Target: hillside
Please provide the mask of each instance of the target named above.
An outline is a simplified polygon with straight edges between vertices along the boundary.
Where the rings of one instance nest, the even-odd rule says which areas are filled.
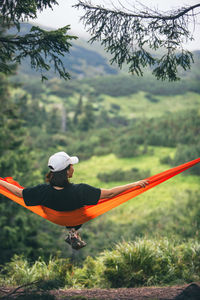
[[[70,74],[72,78],[80,78],[89,77],[101,75],[112,74],[116,74],[118,73],[117,69],[113,67],[109,64],[107,59],[98,51],[96,51],[96,47],[88,44],[85,40],[80,38],[76,41],[73,41],[70,49],[70,53],[62,58],[65,67]],[[18,74],[23,76],[40,77],[39,73],[31,69],[29,59],[24,59],[24,60],[18,70]],[[26,34],[31,29],[32,25],[28,23],[22,23],[20,31],[21,34]],[[55,77],[59,78],[57,74],[55,74],[52,68],[48,73],[48,78],[52,78]],[[8,31],[12,34],[15,33],[15,30]],[[47,30],[49,29],[45,28]]]
[[[105,51],[103,47],[98,43],[91,44],[82,38],[78,38],[78,40],[72,42],[72,46],[70,49],[70,53],[62,58],[64,65],[71,75],[72,79],[83,78],[91,78],[99,76],[111,75],[115,75],[119,73],[123,74],[127,74],[126,66],[124,66],[121,71],[115,64],[111,66],[109,62],[111,55]],[[194,51],[194,64],[192,64],[192,69],[186,72],[182,70],[180,73],[181,77],[184,78],[193,77],[199,74],[200,56],[200,51]],[[36,78],[40,76],[39,73],[31,69],[29,60],[25,59],[22,63],[18,70],[18,74],[21,76],[30,76]],[[32,25],[28,23],[22,23],[20,31],[22,35],[26,33],[31,29]],[[57,73],[56,75],[52,69],[48,73],[48,78],[58,78]],[[145,75],[150,74],[150,70],[145,70]],[[12,28],[9,32],[12,34],[16,32]],[[44,28],[47,30],[49,28]]]

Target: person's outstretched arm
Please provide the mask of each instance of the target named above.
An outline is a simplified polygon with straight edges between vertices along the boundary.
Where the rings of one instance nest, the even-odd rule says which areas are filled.
[[[2,180],[0,180],[0,185],[6,188],[7,189],[15,195],[19,197],[22,197],[22,194],[23,188],[20,188],[14,185]]]
[[[134,187],[139,186],[145,188],[145,186],[149,184],[149,181],[147,180],[143,180],[139,181],[128,184],[122,186],[118,186],[110,189],[101,189],[100,199],[109,198],[111,198],[125,191]]]

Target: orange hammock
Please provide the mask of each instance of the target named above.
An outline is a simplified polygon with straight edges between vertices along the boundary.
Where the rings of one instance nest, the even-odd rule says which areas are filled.
[[[194,160],[155,175],[145,179],[149,181],[149,185],[144,188],[138,186],[128,190],[112,198],[99,200],[98,204],[96,205],[85,206],[81,208],[71,211],[59,212],[43,206],[31,206],[27,207],[24,203],[23,198],[18,197],[13,194],[4,187],[0,186],[0,193],[44,218],[56,224],[63,226],[74,226],[85,223],[94,218],[129,200],[161,183],[182,172],[200,162],[200,158]],[[12,179],[12,177],[8,177],[2,180],[4,180],[17,186],[21,187],[17,182]]]

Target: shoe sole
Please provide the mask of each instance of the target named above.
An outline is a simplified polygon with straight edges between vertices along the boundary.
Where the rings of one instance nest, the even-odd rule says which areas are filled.
[[[74,238],[74,240],[69,238],[68,236],[65,240],[65,242],[69,244],[73,249],[78,250],[86,246],[87,244],[85,242],[81,241],[78,239]]]

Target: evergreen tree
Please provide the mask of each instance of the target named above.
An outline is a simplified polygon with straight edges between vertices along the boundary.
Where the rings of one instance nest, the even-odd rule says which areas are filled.
[[[82,99],[82,95],[80,95],[78,103],[75,109],[74,117],[73,120],[74,124],[77,124],[78,122],[78,118],[80,114],[81,116],[83,107]]]
[[[62,122],[60,110],[56,107],[54,107],[48,114],[47,131],[47,132],[51,134],[55,134],[59,132],[60,130],[61,132],[61,128]]]
[[[93,108],[93,107],[91,103],[86,103],[85,107],[84,105],[83,113],[80,118],[79,121],[79,129],[84,131],[88,131],[89,129],[93,127],[95,119]]]
[[[19,106],[14,102],[11,94],[12,88],[8,80],[4,74],[0,73],[0,152],[0,177],[4,177],[11,176],[18,180],[23,185],[30,185],[32,181],[37,181],[39,174],[34,168],[32,160],[32,155],[27,147],[25,147],[23,143],[26,132],[22,125],[23,125],[23,121],[20,117],[20,113]],[[0,264],[10,259],[15,253],[19,254],[23,252],[27,255],[32,256],[39,255],[38,251],[41,246],[37,238],[37,222],[34,216],[27,215],[23,208],[4,197],[0,195]],[[34,251],[33,247],[36,248]]]

